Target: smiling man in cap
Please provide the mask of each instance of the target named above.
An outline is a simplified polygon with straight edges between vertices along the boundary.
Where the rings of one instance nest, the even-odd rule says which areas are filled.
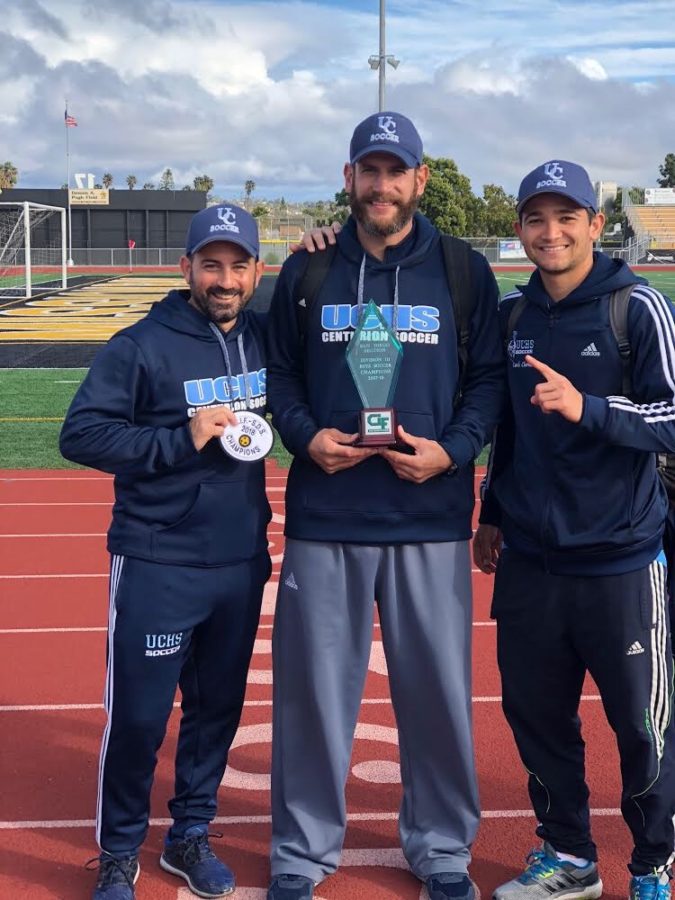
[[[496,889],[495,900],[597,899],[603,892],[591,832],[579,707],[585,674],[593,676],[619,747],[623,785],[621,810],[634,839],[629,894],[632,900],[669,900],[674,849],[675,779],[675,729],[672,718],[672,657],[665,592],[666,568],[662,545],[667,500],[655,466],[656,453],[675,451],[675,330],[670,302],[622,262],[593,251],[605,223],[587,172],[576,163],[551,159],[528,174],[520,184],[515,229],[536,269],[527,284],[505,297],[499,311],[508,348],[509,413],[494,439],[473,553],[477,566],[486,573],[496,572],[492,612],[497,621],[498,651],[504,709],[529,778],[528,787],[543,845],[531,852],[524,873]]]
[[[183,698],[175,768],[175,795],[168,803],[172,819],[160,861],[161,868],[185,880],[196,896],[218,898],[234,890],[234,875],[209,847],[208,826],[216,814],[217,793],[242,710],[246,678],[258,621],[263,588],[271,570],[265,531],[270,517],[262,462],[242,463],[225,454],[218,440],[244,409],[264,414],[266,399],[263,320],[245,308],[261,278],[257,225],[248,212],[235,206],[212,206],[196,214],[191,221],[180,267],[190,290],[173,290],[137,323],[117,333],[95,359],[66,416],[60,439],[61,452],[68,459],[115,475],[115,504],[107,541],[111,557],[106,695],[107,720],[100,761],[96,826],[100,852],[94,900],[132,900],[139,871],[138,853],[148,828],[150,795],[156,760],[179,685]]]
[[[344,175],[353,213],[340,234],[324,279],[314,299],[301,290],[310,254],[297,252],[282,268],[270,311],[269,397],[276,427],[293,458],[286,495],[286,543],[275,616],[273,647],[274,674],[271,883],[267,900],[310,900],[315,884],[337,869],[347,818],[344,789],[372,640],[373,610],[376,601],[399,733],[403,793],[398,830],[411,871],[426,884],[430,900],[473,900],[476,891],[467,873],[479,816],[470,715],[471,576],[468,545],[474,496],[473,462],[500,414],[504,366],[497,321],[497,287],[483,256],[465,249],[473,302],[466,363],[462,364],[440,233],[416,209],[428,179],[421,138],[410,119],[394,111],[368,116],[354,131]],[[392,404],[400,424],[392,439],[397,449],[353,445],[363,404],[345,355],[360,323],[367,338],[375,312],[364,312],[371,298],[402,349],[398,381],[393,380]]]

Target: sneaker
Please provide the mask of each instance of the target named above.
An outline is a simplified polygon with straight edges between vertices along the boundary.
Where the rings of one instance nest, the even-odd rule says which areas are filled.
[[[312,900],[313,896],[315,883],[310,879],[306,877],[298,875],[286,875],[282,874],[273,878],[267,893],[267,900]]]
[[[479,900],[480,894],[476,886],[467,874],[458,872],[442,872],[430,875],[425,881],[429,900],[467,900]]]
[[[99,857],[90,860],[86,863],[85,868],[93,868],[96,862],[98,869],[98,875],[93,900],[135,900],[134,886],[140,874],[140,869],[138,858],[135,854],[124,857],[116,857],[102,851]]]
[[[567,900],[596,900],[602,895],[602,885],[596,864],[591,862],[587,865],[582,867],[558,858],[554,849],[549,843],[545,843],[541,849],[532,850],[528,857],[525,871],[517,878],[498,887],[493,894],[493,900],[550,900],[557,897]]]
[[[172,840],[166,839],[164,849],[159,862],[162,869],[184,879],[193,893],[202,898],[217,898],[232,893],[235,887],[235,878],[229,867],[219,860],[210,848],[207,826],[197,825],[187,829],[183,837]]]
[[[649,875],[633,876],[630,881],[629,896],[630,900],[670,900],[671,894],[670,881],[672,874],[667,870],[660,874],[656,873]]]

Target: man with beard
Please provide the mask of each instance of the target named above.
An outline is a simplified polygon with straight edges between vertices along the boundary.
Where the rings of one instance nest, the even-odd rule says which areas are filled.
[[[393,112],[370,116],[355,129],[344,174],[353,214],[337,238],[337,250],[313,304],[297,294],[308,253],[298,252],[283,265],[270,310],[269,396],[275,422],[285,446],[294,454],[286,496],[286,545],[277,601],[273,641],[274,672],[271,883],[267,900],[310,900],[316,883],[336,870],[346,825],[344,788],[370,651],[376,601],[399,734],[403,795],[399,823],[403,851],[414,874],[426,883],[431,900],[473,900],[476,891],[466,872],[479,816],[470,717],[471,584],[469,550],[474,492],[473,462],[498,418],[502,401],[503,361],[497,318],[497,285],[483,256],[470,252],[471,287],[476,294],[461,398],[455,396],[460,377],[457,335],[439,233],[416,209],[429,177],[418,132],[408,118]],[[403,352],[393,400],[399,425],[391,448],[354,445],[362,402],[344,354],[359,324],[368,333],[380,314],[389,324]]]
[[[265,531],[270,518],[262,462],[241,462],[225,453],[217,440],[245,409],[264,414],[266,399],[263,321],[245,309],[262,275],[256,222],[245,210],[230,206],[204,209],[192,218],[180,267],[190,290],[173,290],[139,322],[117,333],[95,359],[66,416],[60,440],[61,452],[68,459],[115,475],[115,502],[108,540],[111,562],[107,673],[105,704],[108,717],[101,752],[97,803],[98,879],[93,900],[132,900],[139,872],[138,853],[148,828],[150,794],[156,760],[179,685],[183,698],[175,771],[175,794],[168,804],[173,821],[165,840],[160,867],[182,878],[198,897],[220,897],[234,890],[234,875],[209,847],[208,825],[216,813],[216,796],[242,710],[246,678],[259,617],[263,588],[271,570]]]

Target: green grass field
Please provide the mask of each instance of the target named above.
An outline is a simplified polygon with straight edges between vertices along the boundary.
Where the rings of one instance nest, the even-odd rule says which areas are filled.
[[[58,448],[58,437],[64,415],[77,388],[86,375],[87,370],[83,368],[57,369],[16,368],[12,369],[0,369],[0,395],[3,399],[0,420],[0,465],[5,468],[81,468],[61,458]],[[289,467],[290,457],[277,436],[271,456],[282,466]]]
[[[73,394],[86,374],[86,369],[79,368],[57,369],[16,368],[12,369],[0,369],[0,396],[2,400],[2,413],[0,417],[0,465],[4,468],[77,468],[61,458],[58,450],[58,436],[62,421]],[[675,298],[675,272],[649,272],[650,283],[672,298]],[[498,273],[497,277],[502,295],[527,280],[527,272]],[[277,436],[272,455],[282,466],[290,465],[290,458]],[[484,452],[478,462],[486,460]]]

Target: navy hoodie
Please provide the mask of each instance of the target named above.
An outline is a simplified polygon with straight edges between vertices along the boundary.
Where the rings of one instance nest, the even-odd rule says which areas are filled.
[[[538,272],[533,273],[530,283],[504,298],[499,311],[505,333],[511,308],[522,291],[528,301],[508,342],[509,415],[495,436],[480,521],[501,526],[507,547],[540,559],[549,571],[560,574],[587,575],[619,574],[649,565],[659,553],[666,512],[666,498],[655,468],[655,452],[675,452],[675,334],[671,303],[622,262],[596,253],[592,270],[582,284],[557,304],[548,297]],[[573,424],[556,413],[546,415],[529,401],[542,376],[523,361],[527,352],[567,377],[584,396],[581,423]],[[634,283],[628,310],[633,399],[622,397],[622,369],[617,343],[609,323],[609,297],[612,291]]]
[[[264,416],[266,400],[266,370],[264,360],[264,322],[258,314],[244,310],[225,337],[232,370],[228,377],[222,348],[206,317],[188,303],[189,291],[172,291],[139,322],[117,333],[97,355],[66,416],[60,438],[60,449],[65,458],[115,475],[115,499],[112,522],[108,535],[108,548],[111,553],[178,565],[213,566],[248,560],[266,549],[266,527],[271,515],[265,492],[263,462],[241,463],[228,456],[214,439],[197,453],[189,429],[189,419],[199,407],[226,404],[236,410],[246,406],[246,387],[237,341],[241,334],[248,373],[249,407]]]
[[[312,461],[306,448],[319,429],[334,427],[346,433],[356,433],[361,402],[344,356],[357,320],[359,275],[365,252],[357,239],[355,223],[351,218],[338,237],[338,251],[308,317],[304,343],[300,337],[293,292],[306,264],[306,253],[298,253],[284,263],[270,309],[268,360],[269,377],[268,394],[274,422],[286,447],[295,455],[289,475],[286,497],[286,536],[299,539],[364,543],[391,543],[465,540],[471,536],[471,514],[474,503],[473,462],[498,419],[503,401],[503,350],[499,336],[496,283],[487,262],[479,253],[471,253],[472,277],[478,299],[471,326],[467,374],[461,404],[453,410],[453,398],[458,378],[457,337],[438,231],[422,216],[416,213],[412,233],[396,246],[388,248],[384,261],[365,255],[363,304],[373,299],[391,324],[396,296],[398,332],[403,348],[403,358],[393,404],[400,422],[410,434],[438,441],[460,468],[456,474],[435,476],[420,486],[398,478],[387,461],[378,456],[330,476]]]

